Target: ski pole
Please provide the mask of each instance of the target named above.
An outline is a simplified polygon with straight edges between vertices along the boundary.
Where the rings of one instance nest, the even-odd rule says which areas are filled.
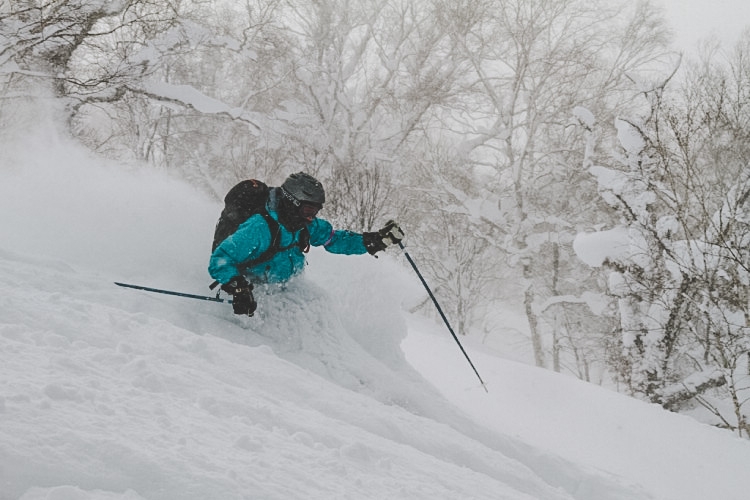
[[[398,243],[408,261],[416,273],[436,308],[443,321],[464,355],[480,382],[486,393],[489,393],[485,383],[482,379],[470,358],[469,357],[454,331],[427,283],[403,244],[399,241]]]
[[[137,285],[115,282],[114,284],[122,287],[145,291],[150,292],[170,295],[208,301],[232,304],[232,299],[223,299],[218,296],[214,297],[209,296],[197,295],[167,290],[153,288]]]

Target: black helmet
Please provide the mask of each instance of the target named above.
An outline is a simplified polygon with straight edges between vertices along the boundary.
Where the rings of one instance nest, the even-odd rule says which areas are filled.
[[[306,202],[322,206],[325,201],[325,195],[323,186],[320,182],[310,175],[303,172],[299,172],[291,175],[285,180],[281,187],[285,194],[290,196],[300,203]]]

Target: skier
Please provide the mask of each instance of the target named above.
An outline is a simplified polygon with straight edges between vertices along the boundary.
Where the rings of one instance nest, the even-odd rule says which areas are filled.
[[[302,171],[291,175],[278,187],[269,190],[265,211],[251,216],[233,233],[218,243],[211,256],[208,269],[211,276],[221,284],[221,289],[233,296],[234,314],[252,316],[258,306],[252,292],[254,283],[282,283],[301,273],[305,264],[305,254],[311,246],[322,246],[330,253],[352,255],[368,253],[372,255],[400,242],[404,235],[397,223],[390,221],[379,231],[360,233],[343,230],[335,230],[329,222],[316,216],[326,200],[322,183]]]

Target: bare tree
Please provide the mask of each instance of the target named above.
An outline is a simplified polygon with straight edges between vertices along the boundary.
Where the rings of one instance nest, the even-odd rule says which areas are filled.
[[[467,156],[468,168],[495,171],[494,179],[483,187],[498,198],[499,213],[492,219],[503,238],[493,243],[499,253],[505,253],[516,271],[514,279],[523,281],[522,299],[527,313],[536,363],[544,367],[549,349],[543,338],[550,332],[539,314],[539,306],[556,294],[571,294],[580,289],[571,243],[576,232],[594,220],[593,213],[601,204],[595,195],[596,187],[588,178],[582,155],[584,134],[573,126],[573,110],[577,105],[612,112],[630,98],[628,73],[641,71],[653,62],[666,42],[658,17],[647,2],[630,8],[622,4],[540,0],[507,1],[469,0],[444,5],[446,22],[453,23],[453,29],[447,29],[469,69],[461,77],[461,100],[440,117],[440,127],[449,129],[461,142],[460,148]]]
[[[410,250],[420,262],[420,266],[435,285],[433,292],[439,299],[447,315],[454,321],[459,334],[468,335],[472,326],[480,322],[482,312],[492,308],[498,289],[502,284],[497,272],[503,265],[503,255],[498,253],[493,246],[493,239],[500,236],[498,229],[482,216],[482,205],[493,202],[480,199],[481,193],[475,186],[470,171],[466,170],[450,144],[434,143],[421,157],[412,159],[411,185],[404,189],[408,202],[402,213],[405,227],[419,229],[408,241],[416,243]],[[473,204],[474,210],[468,208]]]
[[[447,33],[436,23],[434,3],[416,0],[409,2],[386,0],[359,2],[340,0],[328,0],[319,2],[288,1],[291,28],[297,31],[300,38],[299,66],[295,73],[299,88],[299,112],[288,124],[289,134],[298,144],[299,163],[329,179],[333,196],[327,207],[329,216],[349,223],[360,229],[368,229],[385,207],[395,205],[389,198],[393,192],[392,184],[398,185],[409,168],[402,159],[409,156],[413,148],[412,137],[423,125],[425,116],[437,105],[450,97],[459,65],[449,57],[452,43]]]

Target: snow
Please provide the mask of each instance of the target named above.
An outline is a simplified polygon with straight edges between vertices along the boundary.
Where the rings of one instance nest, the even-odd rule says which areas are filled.
[[[594,115],[591,111],[584,107],[580,106],[575,106],[572,111],[573,115],[583,124],[590,129],[594,127],[596,120]]]
[[[642,152],[645,146],[645,142],[640,132],[630,123],[620,119],[615,119],[614,123],[618,133],[618,139],[623,148],[631,155],[637,155]]]
[[[731,434],[582,381],[503,359],[471,338],[461,339],[490,390],[486,395],[445,327],[406,312],[424,292],[397,252],[377,259],[312,252],[306,275],[283,289],[258,290],[259,311],[255,318],[236,318],[226,305],[126,290],[112,284],[121,281],[204,294],[210,281],[206,269],[212,231],[220,206],[186,184],[160,173],[97,159],[56,132],[55,125],[41,118],[31,130],[4,136],[0,164],[0,394],[0,500],[411,499],[744,500],[750,490],[750,443]]]
[[[573,247],[578,258],[583,262],[592,267],[598,267],[602,265],[606,259],[613,259],[626,254],[630,247],[630,243],[627,228],[619,226],[612,229],[593,232],[591,233],[579,233],[575,238],[573,242]]]
[[[171,84],[161,81],[153,81],[144,85],[144,91],[160,97],[166,105],[170,101],[180,104],[177,106],[187,106],[205,114],[225,114],[233,118],[240,119],[251,125],[249,130],[253,133],[257,133],[261,128],[254,122],[258,118],[254,113],[246,111],[240,107],[232,107],[223,102],[205,95],[190,85],[177,85]]]

